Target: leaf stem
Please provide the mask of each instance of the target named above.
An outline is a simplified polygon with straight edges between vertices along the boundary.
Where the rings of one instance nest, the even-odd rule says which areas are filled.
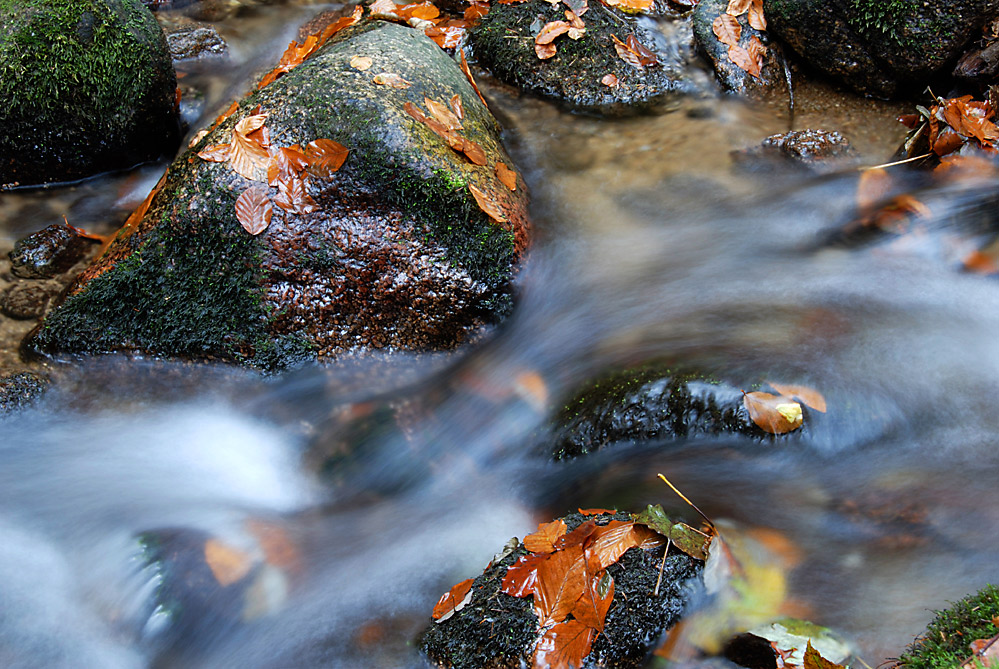
[[[690,506],[713,528],[715,527],[713,521],[705,514],[682,493],[662,474],[659,472],[658,477],[664,482],[682,499]]]
[[[930,152],[928,153],[913,157],[892,162],[867,167],[857,168],[860,172],[895,166],[931,157],[934,153]]]

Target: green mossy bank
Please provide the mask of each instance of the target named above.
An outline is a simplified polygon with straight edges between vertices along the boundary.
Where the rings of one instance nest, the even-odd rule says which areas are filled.
[[[0,189],[83,178],[108,170],[128,167],[174,150],[180,134],[175,102],[176,78],[163,33],[152,14],[137,0],[0,0],[0,143]]]
[[[999,587],[988,585],[981,590],[955,603],[949,608],[939,612],[924,632],[903,654],[894,665],[895,669],[951,669],[960,666],[973,655],[969,643],[981,639],[990,640],[996,633],[995,619],[999,614]]]
[[[270,85],[240,101],[239,109],[173,162],[145,217],[132,229],[124,229],[31,338],[28,348],[51,353],[135,352],[160,356],[227,360],[269,369],[302,360],[327,359],[348,351],[377,349],[446,350],[459,345],[500,319],[510,308],[514,265],[527,244],[526,199],[522,179],[513,193],[496,180],[495,163],[513,164],[500,145],[498,125],[454,61],[418,31],[392,24],[372,22],[341,32],[310,59]],[[257,237],[245,232],[235,217],[235,201],[246,188],[267,185],[242,178],[225,163],[206,162],[195,155],[211,145],[227,143],[236,124],[259,108],[274,146],[305,145],[320,138],[333,139],[351,150],[343,167],[329,179],[310,178],[309,193],[319,207],[314,213],[290,213],[276,207],[269,228]],[[446,102],[458,94],[464,106],[463,135],[484,148],[488,164],[476,166],[403,110],[406,102],[425,107],[425,99]],[[508,220],[500,225],[480,210],[469,190],[472,184],[501,204]],[[388,72],[412,82],[407,89],[374,84],[375,75]],[[358,70],[349,61],[360,54],[373,60],[370,70]]]

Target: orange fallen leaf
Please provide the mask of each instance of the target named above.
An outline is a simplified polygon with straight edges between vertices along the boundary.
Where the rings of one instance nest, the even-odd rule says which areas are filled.
[[[299,145],[288,147],[270,147],[270,159],[267,170],[267,183],[271,186],[277,186],[277,181],[299,175],[309,166],[309,161]]]
[[[328,179],[342,167],[349,154],[349,149],[334,140],[322,138],[310,142],[304,149],[304,154],[308,162],[308,172],[313,176],[323,179]]]
[[[488,107],[486,100],[482,95],[474,79],[463,50],[459,50],[458,54],[459,56],[459,65],[462,71],[465,75],[473,89],[476,93],[483,104]],[[500,0],[500,1],[502,5],[502,0]]]
[[[473,184],[469,184],[469,189],[481,210],[497,222],[505,224],[508,220],[501,206],[488,195]]]
[[[424,102],[431,116],[441,123],[448,130],[462,130],[462,123],[458,116],[443,104],[425,97]]]
[[[559,20],[547,23],[541,29],[538,35],[536,35],[534,40],[536,45],[546,45],[551,43],[559,36],[569,31],[572,26],[568,23],[564,21]]]
[[[248,575],[252,567],[252,561],[248,555],[215,539],[208,539],[204,546],[204,558],[215,579],[222,587],[226,587],[241,580]]]
[[[283,527],[275,523],[252,518],[246,524],[249,531],[255,536],[262,551],[266,562],[272,566],[297,572],[301,567],[301,561],[298,550]]]
[[[619,80],[614,74],[610,73],[603,76],[600,81],[604,85],[613,88],[619,85]]]
[[[254,186],[244,191],[238,198],[235,206],[237,219],[245,230],[252,235],[259,235],[269,226],[273,213],[273,208],[265,188],[258,186]]]
[[[589,653],[597,631],[577,620],[568,620],[553,626],[547,630],[539,641],[535,653],[533,665],[534,669],[570,669],[583,666],[583,660]]]
[[[349,62],[351,67],[360,71],[368,70],[372,66],[373,62],[371,58],[366,56],[354,55]]]
[[[732,46],[738,45],[741,38],[742,31],[742,27],[736,18],[728,14],[722,14],[715,18],[712,24],[712,30],[718,40],[727,45]]]
[[[460,94],[456,94],[451,97],[450,101],[450,105],[455,115],[459,120],[464,119],[464,112],[462,100]]]
[[[471,600],[472,594],[471,588],[474,578],[469,578],[453,586],[448,592],[443,595],[435,606],[432,613],[432,618],[439,623],[445,621],[462,608]]]
[[[803,420],[800,405],[787,396],[776,396],[768,393],[758,392],[743,393],[743,402],[752,420],[758,427],[771,434],[782,434],[800,428]]]
[[[308,193],[306,180],[297,176],[290,176],[277,182],[278,193],[275,197],[273,202],[279,207],[289,212],[301,215],[311,213],[317,210],[318,206]]]
[[[211,145],[196,154],[199,157],[208,162],[228,162],[231,152],[231,144],[218,144],[216,145]]]
[[[534,48],[537,57],[541,60],[549,59],[555,56],[557,52],[557,47],[553,44],[541,44],[535,43]]]
[[[616,8],[626,13],[633,14],[637,13],[648,12],[653,7],[653,0],[602,0],[606,4]]]
[[[628,35],[625,42],[623,42],[613,34],[611,35],[617,54],[621,59],[640,70],[644,70],[644,67],[658,64],[658,59],[654,53],[638,42],[637,37],[633,34]]]
[[[767,24],[763,10],[762,0],[753,0],[748,10],[748,22],[751,27],[758,31],[763,32],[767,30]]]
[[[231,168],[246,179],[267,183],[267,170],[270,159],[269,146],[269,137],[264,126],[267,114],[256,114],[241,119],[232,131],[231,147],[228,161]]]
[[[489,12],[489,3],[477,2],[473,0],[463,12],[463,18],[468,22],[473,23]]]
[[[768,382],[770,386],[774,388],[780,394],[796,398],[814,410],[825,413],[827,409],[826,401],[823,395],[818,391],[805,385],[780,384],[772,382]]]
[[[373,79],[373,83],[399,89],[404,89],[409,88],[412,84],[396,73],[383,72],[376,75]]]
[[[566,534],[567,527],[562,520],[557,520],[552,522],[539,524],[537,531],[524,537],[523,543],[525,548],[533,553],[551,553],[556,550],[555,545],[556,541]]]
[[[487,157],[484,149],[477,143],[466,138],[462,138],[462,144],[461,151],[473,164],[481,166],[487,165]]]
[[[517,183],[517,173],[510,169],[502,162],[498,162],[495,167],[495,172],[498,178],[509,190],[516,191]]]
[[[755,78],[761,78],[761,64],[758,57],[756,57],[745,48],[737,44],[729,46],[728,55],[729,60],[741,69],[745,71]]]
[[[749,10],[752,0],[729,0],[725,13],[734,17],[742,14]]]
[[[580,514],[585,516],[594,515],[598,515],[613,514],[618,513],[614,510],[607,509],[601,508],[596,508],[584,509],[581,508],[577,509]]]

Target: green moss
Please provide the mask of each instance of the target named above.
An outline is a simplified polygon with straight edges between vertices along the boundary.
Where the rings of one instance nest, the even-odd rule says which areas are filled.
[[[995,635],[996,627],[992,619],[999,614],[999,587],[988,585],[982,590],[955,603],[949,608],[938,612],[925,631],[906,651],[898,660],[895,666],[900,669],[949,669],[960,666],[971,654],[969,644],[975,639],[988,639]]]
[[[850,18],[851,23],[863,34],[870,36],[877,33],[885,36],[900,44],[904,23],[913,16],[912,5],[906,0],[849,0],[852,11]]]

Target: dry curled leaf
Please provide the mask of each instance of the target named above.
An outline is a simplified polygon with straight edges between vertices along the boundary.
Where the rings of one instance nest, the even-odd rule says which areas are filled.
[[[751,27],[758,31],[763,32],[767,30],[767,24],[763,10],[762,0],[753,0],[748,11],[748,22]]]
[[[361,71],[366,71],[372,66],[373,62],[371,58],[366,56],[355,55],[351,59],[349,63],[352,68]]]
[[[618,56],[623,60],[638,69],[642,70],[647,66],[652,66],[658,64],[658,59],[654,53],[639,42],[634,34],[628,35],[624,43],[613,34],[611,36]]]
[[[237,219],[245,230],[252,235],[259,235],[269,226],[273,213],[273,208],[265,188],[258,186],[254,186],[244,191],[238,198],[235,207]]]
[[[613,88],[619,85],[619,79],[613,74],[610,73],[603,76],[600,81],[603,85]]]
[[[488,195],[473,184],[469,184],[469,189],[480,209],[498,223],[504,223],[508,220],[501,206]]]
[[[756,392],[744,393],[743,401],[751,419],[758,427],[771,434],[782,434],[792,431],[801,427],[803,419],[800,405],[791,398],[783,395],[776,396],[766,392]]]
[[[738,45],[742,32],[742,27],[736,18],[728,14],[722,14],[715,18],[712,24],[712,30],[718,40],[727,45],[732,46]]]
[[[250,571],[252,567],[252,562],[249,556],[215,539],[208,539],[204,546],[204,558],[214,577],[221,586],[226,587],[243,579]]]
[[[376,75],[373,79],[373,83],[399,89],[404,89],[409,88],[412,84],[396,73],[383,72]]]
[[[752,0],[729,0],[726,10],[726,14],[735,17],[745,13],[750,7]]]
[[[464,120],[464,112],[462,100],[460,94],[456,94],[451,97],[450,101],[450,105],[456,117],[460,120]]]
[[[472,592],[471,587],[475,579],[469,578],[457,584],[441,597],[432,612],[432,618],[438,623],[444,622],[465,606],[472,599]]]
[[[502,162],[498,162],[495,167],[495,172],[499,180],[511,191],[515,191],[517,186],[517,179],[516,172],[510,169]]]
[[[795,398],[814,410],[825,413],[827,409],[826,401],[823,395],[815,389],[803,385],[781,384],[769,382],[769,385],[775,389],[780,394]]]

